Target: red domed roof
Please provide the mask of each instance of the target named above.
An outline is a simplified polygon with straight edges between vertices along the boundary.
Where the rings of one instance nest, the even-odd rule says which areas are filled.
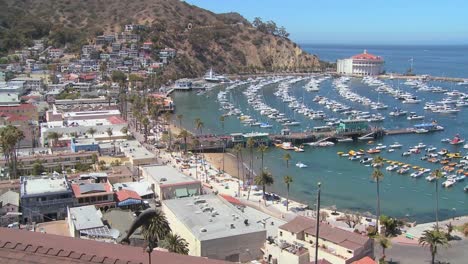
[[[371,54],[367,53],[367,52],[365,49],[364,52],[361,54],[359,54],[352,56],[352,59],[365,60],[381,60],[383,59],[379,56],[378,56]]]

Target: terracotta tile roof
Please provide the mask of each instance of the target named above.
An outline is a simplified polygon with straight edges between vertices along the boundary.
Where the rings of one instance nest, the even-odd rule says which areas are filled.
[[[379,61],[383,59],[379,56],[378,56],[371,54],[367,53],[366,49],[364,52],[365,53],[359,54],[352,56],[352,59],[363,60],[374,60]]]
[[[67,264],[71,263],[78,264],[84,263],[123,264],[135,264],[139,263],[143,264],[148,262],[148,255],[144,252],[142,248],[116,244],[94,241],[40,233],[14,229],[0,228],[0,263],[23,264],[39,263],[56,264]],[[188,264],[216,264],[229,263],[224,261],[207,259],[198,257],[194,257],[159,251],[154,251],[152,254],[153,263]]]
[[[120,190],[115,193],[116,195],[116,200],[119,202],[129,199],[134,199],[141,200],[141,197],[134,191],[129,190],[125,189],[121,190]]]
[[[223,194],[219,194],[219,196],[220,196],[227,201],[232,204],[237,205],[243,205],[241,201],[234,197],[229,195]]]
[[[351,250],[355,250],[362,247],[370,240],[368,237],[338,228],[324,223],[320,223],[319,237]],[[301,216],[297,216],[296,218],[278,228],[291,232],[295,233],[304,232],[310,235],[315,236],[315,220]]]
[[[125,120],[118,116],[112,116],[108,118],[107,118],[110,123],[113,124],[126,124],[127,122]]]
[[[32,104],[19,104],[21,105],[13,106],[0,106],[0,111],[4,110],[21,109],[23,110],[28,109],[37,109],[35,108],[37,107]]]
[[[367,256],[359,260],[352,262],[352,264],[374,264],[377,262],[375,261],[371,258]]]

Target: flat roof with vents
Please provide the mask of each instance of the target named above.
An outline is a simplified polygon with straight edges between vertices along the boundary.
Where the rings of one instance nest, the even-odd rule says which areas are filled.
[[[26,176],[22,176],[20,181],[21,183],[21,196],[30,195],[34,195],[41,194],[50,193],[71,192],[71,189],[65,177],[63,176],[31,176],[33,177]]]
[[[244,213],[239,209],[217,195],[210,194],[210,195],[195,196],[177,199],[167,200],[163,201],[164,206],[164,210],[170,210],[180,222],[188,228],[197,239],[201,241],[252,233],[263,232],[266,239],[266,230],[262,224],[257,222],[259,220]],[[247,225],[244,223],[247,219]]]

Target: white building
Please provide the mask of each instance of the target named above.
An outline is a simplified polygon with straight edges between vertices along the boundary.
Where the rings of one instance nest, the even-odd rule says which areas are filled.
[[[383,68],[384,60],[379,56],[374,55],[367,53],[367,49],[361,54],[355,55],[350,58],[342,59],[337,61],[337,74],[351,75],[364,76],[374,75],[378,75],[383,73]]]
[[[262,223],[253,217],[216,195],[203,195],[201,196],[189,197],[177,199],[164,200],[162,208],[170,224],[172,230],[187,241],[189,250],[189,255],[206,257],[212,259],[224,260],[244,263],[249,261],[261,259],[263,254],[262,250],[268,233]]]

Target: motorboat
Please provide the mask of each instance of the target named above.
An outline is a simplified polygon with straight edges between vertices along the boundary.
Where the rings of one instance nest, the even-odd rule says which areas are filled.
[[[414,178],[418,178],[422,176],[423,176],[424,172],[422,171],[416,171],[412,173],[411,174],[410,176]]]
[[[394,142],[394,143],[389,146],[389,147],[393,149],[397,148],[401,148],[403,145],[397,142]]]
[[[408,115],[406,114],[409,112],[405,111],[399,109],[397,109],[389,113],[390,115],[391,116],[396,117]]]
[[[395,151],[395,149],[391,149],[391,148],[386,151],[390,153],[391,153]]]
[[[363,157],[360,161],[360,163],[364,164],[368,164],[372,162],[373,160],[373,158],[371,157]]]
[[[429,130],[421,128],[417,128],[419,129],[415,129],[414,132],[417,134],[424,134],[429,132]]]
[[[294,150],[296,152],[304,152],[304,149],[300,147],[296,147],[295,145]]]
[[[296,166],[300,168],[306,168],[309,166],[301,162],[297,162],[299,163],[296,163]]]
[[[426,145],[422,143],[417,143],[419,144],[414,147],[417,147],[415,148],[422,149],[426,147]]]
[[[356,161],[361,159],[361,156],[359,155],[355,156],[350,156],[348,159],[352,161]]]
[[[459,145],[464,143],[465,141],[465,139],[461,139],[459,135],[456,135],[449,143],[452,145]]]
[[[353,139],[351,138],[340,138],[342,139],[338,139],[337,142],[345,143],[346,142],[353,142]]]
[[[456,184],[456,180],[453,178],[448,178],[446,181],[442,182],[442,186],[445,188],[447,188],[451,187]]]
[[[387,171],[394,171],[398,169],[399,167],[399,165],[395,164],[388,166],[386,168]]]
[[[426,148],[426,152],[433,152],[437,150],[437,148],[435,147],[431,147],[433,146]]]
[[[381,152],[381,150],[379,149],[371,149],[367,150],[367,153],[370,154],[377,154]]]
[[[409,172],[410,170],[410,168],[408,167],[404,167],[400,168],[397,172],[399,174],[405,174]]]
[[[402,156],[410,156],[411,154],[411,152],[407,151],[405,152],[404,153],[403,151]]]
[[[425,179],[430,182],[434,181],[436,178],[435,176],[431,175],[430,175],[425,178]]]
[[[260,126],[260,128],[272,128],[273,126],[268,123],[261,123]]]
[[[420,115],[415,114],[417,113],[412,112],[407,118],[407,120],[413,121],[414,120],[423,120],[424,118],[424,116]]]
[[[387,146],[380,143],[376,146],[377,147],[374,149],[380,150],[388,148],[387,147]]]

